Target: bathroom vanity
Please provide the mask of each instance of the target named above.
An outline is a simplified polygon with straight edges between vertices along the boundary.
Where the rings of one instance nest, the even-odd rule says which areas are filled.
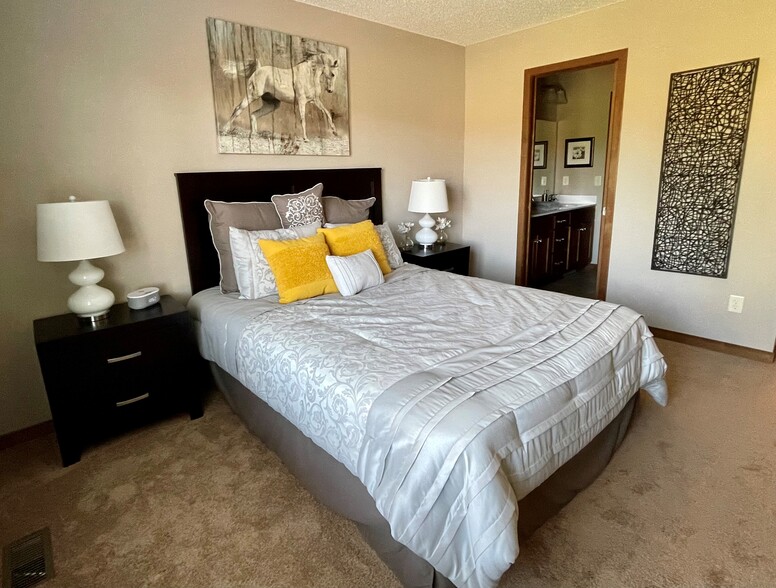
[[[530,241],[528,271],[528,286],[540,286],[560,278],[568,271],[579,271],[592,262],[595,204],[584,203],[535,202],[532,206],[530,229]]]

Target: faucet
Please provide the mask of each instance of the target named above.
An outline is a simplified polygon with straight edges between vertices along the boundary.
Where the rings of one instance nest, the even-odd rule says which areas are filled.
[[[556,201],[556,195],[554,194],[549,193],[547,189],[545,189],[542,195],[541,200],[543,202],[552,202]]]

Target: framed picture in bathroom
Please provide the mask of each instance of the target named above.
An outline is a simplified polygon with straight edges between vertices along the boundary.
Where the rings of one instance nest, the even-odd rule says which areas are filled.
[[[534,144],[534,148],[533,169],[547,169],[547,159],[548,141],[536,141]]]
[[[565,160],[564,167],[568,168],[585,167],[592,167],[593,163],[594,137],[588,137],[586,138],[565,139]]]

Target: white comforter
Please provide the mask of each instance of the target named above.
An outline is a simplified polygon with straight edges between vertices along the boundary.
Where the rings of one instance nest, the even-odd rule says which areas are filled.
[[[203,355],[225,368],[361,479],[390,525],[394,537],[427,560],[458,586],[493,586],[517,556],[517,501],[531,491],[603,429],[641,386],[661,404],[666,404],[665,364],[642,318],[628,309],[610,304],[404,266],[383,285],[346,300],[335,294],[288,306],[260,303],[240,325],[240,338],[220,341],[218,333],[236,332],[220,324],[212,334],[203,334]]]
[[[497,344],[471,351],[402,380],[377,398],[370,410],[358,473],[389,523],[394,537],[427,560],[459,586],[493,586],[517,556],[517,501],[529,493],[598,434],[642,386],[660,403],[665,404],[664,363],[642,319],[631,310],[609,304],[570,298],[549,318]]]

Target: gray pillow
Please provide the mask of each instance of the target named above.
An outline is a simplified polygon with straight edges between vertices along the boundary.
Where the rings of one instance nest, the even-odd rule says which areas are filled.
[[[311,188],[295,194],[273,195],[271,199],[277,212],[282,228],[290,228],[318,223],[323,225],[324,217],[321,197],[323,190],[323,184],[319,183]]]
[[[213,243],[218,253],[221,277],[220,283],[221,293],[227,293],[237,291],[238,287],[234,271],[229,235],[229,227],[248,230],[269,230],[281,228],[274,204],[270,202],[228,202],[205,200],[205,207],[209,216],[209,224]]]
[[[346,200],[336,196],[326,196],[322,198],[323,210],[326,223],[339,224],[357,223],[369,219],[369,210],[376,200],[374,197],[356,200]]]

